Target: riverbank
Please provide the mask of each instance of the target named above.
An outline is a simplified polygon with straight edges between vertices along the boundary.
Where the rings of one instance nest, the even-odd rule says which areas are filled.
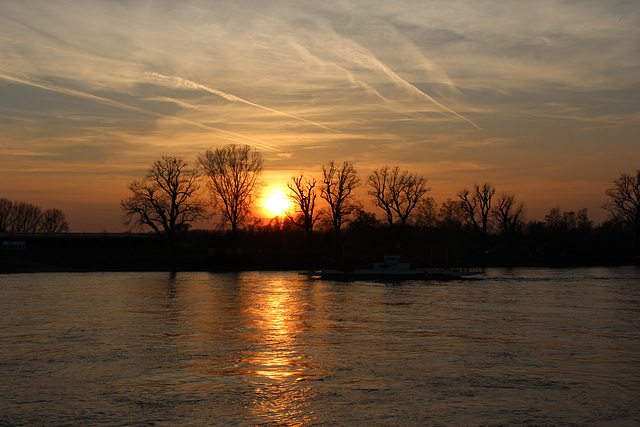
[[[472,239],[442,243],[428,235],[412,243],[401,245],[378,241],[364,245],[356,238],[347,239],[344,248],[344,258],[338,263],[333,256],[333,243],[327,234],[318,233],[311,250],[298,235],[246,235],[233,242],[226,233],[194,231],[181,236],[173,247],[153,233],[93,233],[23,234],[0,233],[0,273],[116,271],[232,271],[265,270],[300,270],[324,268],[367,268],[387,255],[400,255],[403,261],[418,267],[533,267],[562,267],[620,265],[637,265],[638,261],[632,250],[613,241],[594,240],[578,245],[571,245],[566,242],[540,242],[534,245],[520,245],[516,251],[498,243],[491,245],[490,250],[481,250]]]

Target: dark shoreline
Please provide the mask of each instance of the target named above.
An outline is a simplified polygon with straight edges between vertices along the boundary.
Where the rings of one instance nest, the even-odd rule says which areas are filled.
[[[327,234],[317,233],[312,250],[307,247],[304,237],[296,233],[246,234],[237,242],[232,242],[227,234],[208,231],[193,231],[182,235],[175,245],[169,245],[166,240],[149,233],[82,233],[32,234],[0,233],[0,274],[47,272],[135,272],[158,271],[169,272],[192,271],[215,272],[254,271],[297,271],[330,268],[344,269],[367,268],[387,255],[400,255],[403,261],[423,268],[546,267],[623,266],[640,264],[630,240],[622,244],[621,239],[591,234],[589,240],[581,235],[559,241],[551,236],[538,242],[524,242],[514,250],[510,250],[496,238],[490,251],[481,251],[474,239],[475,235],[459,235],[454,246],[450,240],[437,240],[437,235],[415,233],[414,240],[402,245],[393,244],[393,240],[371,234],[363,236],[352,236],[345,245],[344,257],[340,263],[332,258],[333,244]]]
[[[115,259],[103,260],[95,259],[78,261],[68,260],[37,260],[21,258],[17,259],[13,258],[5,259],[0,260],[0,275],[34,273],[80,273],[103,272],[166,272],[170,273],[187,272],[200,272],[221,273],[259,271],[292,271],[296,272],[327,267],[319,265],[311,268],[303,264],[285,263],[266,264],[252,260],[239,260],[227,263],[205,259],[193,259],[173,261],[166,259],[153,259],[135,260]],[[570,268],[593,267],[625,267],[637,266],[637,264],[611,263],[581,264],[526,264],[511,264],[469,265],[468,267],[473,269],[490,268]]]

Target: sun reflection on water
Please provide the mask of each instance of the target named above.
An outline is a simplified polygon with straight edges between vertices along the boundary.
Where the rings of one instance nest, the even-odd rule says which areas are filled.
[[[300,382],[312,376],[313,367],[309,357],[298,350],[304,345],[300,341],[300,336],[304,331],[304,326],[299,319],[300,312],[303,308],[298,294],[290,288],[293,284],[282,281],[273,281],[266,284],[261,293],[250,293],[248,302],[244,303],[246,320],[254,329],[252,340],[257,348],[246,350],[238,362],[239,372],[250,382],[254,384],[254,398],[249,409],[257,417],[267,417],[270,421],[292,425],[301,425],[314,421],[304,414],[304,409],[310,400],[317,396],[317,392],[310,386],[300,386]]]
[[[274,281],[267,284],[263,292],[259,294],[253,293],[245,306],[247,319],[255,329],[253,339],[258,344],[254,350],[245,352],[239,362],[245,374],[254,374],[254,381],[258,382],[262,380],[281,381],[285,380],[292,381],[300,380],[306,376],[308,368],[303,356],[296,351],[296,335],[300,332],[301,326],[296,320],[296,314],[299,302],[294,298],[292,290],[288,289],[284,281]]]
[[[179,337],[183,372],[190,380],[181,384],[190,391],[208,389],[212,395],[219,395],[220,390],[233,390],[243,396],[243,417],[297,426],[298,421],[313,422],[315,416],[305,412],[312,401],[319,396],[313,380],[327,375],[317,354],[309,351],[309,334],[313,332],[315,344],[322,345],[317,336],[327,325],[309,319],[309,313],[322,297],[308,287],[308,283],[284,279],[267,281],[261,273],[241,273],[211,286],[206,281],[190,283],[188,287],[180,287],[183,305],[178,315],[186,329]]]

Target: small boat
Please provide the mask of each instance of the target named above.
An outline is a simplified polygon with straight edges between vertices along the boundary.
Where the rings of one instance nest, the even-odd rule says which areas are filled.
[[[340,270],[334,269],[328,269],[300,272],[298,276],[309,279],[359,280],[363,279],[406,280],[416,279],[425,280],[449,280],[466,278],[470,276],[481,274],[482,271],[463,269],[418,268],[412,268],[410,263],[399,262],[400,256],[384,256],[384,262],[373,264],[373,268],[369,269]]]

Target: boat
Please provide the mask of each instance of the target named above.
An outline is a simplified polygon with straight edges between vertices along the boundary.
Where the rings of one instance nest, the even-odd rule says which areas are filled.
[[[327,269],[300,272],[298,276],[308,279],[358,280],[362,280],[366,279],[373,280],[448,280],[461,279],[480,274],[482,271],[464,268],[456,269],[432,268],[412,268],[411,263],[400,262],[400,257],[394,255],[384,256],[384,261],[379,263],[374,263],[372,269],[359,269],[349,270]]]

